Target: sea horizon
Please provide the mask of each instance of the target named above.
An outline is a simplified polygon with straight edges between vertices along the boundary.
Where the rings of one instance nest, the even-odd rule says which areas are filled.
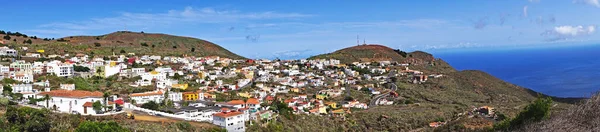
[[[534,91],[553,96],[562,97],[590,97],[600,89],[600,82],[593,80],[600,77],[600,69],[596,69],[600,66],[600,58],[595,56],[600,56],[600,45],[594,44],[588,44],[589,45],[547,47],[491,50],[474,50],[459,52],[433,52],[434,56],[443,59],[456,69],[460,71],[463,70],[481,70],[510,83],[534,90]]]

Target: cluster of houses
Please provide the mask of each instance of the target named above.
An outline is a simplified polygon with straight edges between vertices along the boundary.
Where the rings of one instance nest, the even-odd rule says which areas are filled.
[[[399,64],[388,61],[345,64],[341,64],[339,60],[329,59],[278,61],[264,59],[252,60],[237,60],[215,56],[201,57],[185,56],[181,57],[149,55],[137,56],[133,54],[125,55],[115,55],[108,57],[93,57],[83,54],[48,55],[44,56],[40,53],[28,53],[22,57],[37,58],[63,58],[54,60],[36,61],[13,60],[9,63],[4,64],[0,63],[0,78],[10,78],[19,83],[2,85],[12,87],[12,93],[21,93],[25,99],[43,99],[35,105],[66,113],[75,113],[87,115],[104,114],[104,111],[94,110],[94,103],[99,102],[106,107],[119,108],[127,104],[140,106],[145,103],[171,101],[175,107],[159,110],[187,120],[211,122],[230,131],[245,131],[245,122],[270,120],[278,115],[269,105],[275,101],[286,104],[294,114],[306,114],[338,116],[351,113],[352,109],[366,109],[370,107],[367,103],[356,100],[332,101],[333,98],[349,96],[347,91],[351,89],[366,91],[371,95],[381,94],[383,88],[382,84],[386,83],[388,76],[383,74],[390,71],[389,66],[408,66],[408,64]],[[135,87],[153,87],[152,91],[131,93],[126,97],[118,97],[114,95],[106,95],[100,91],[79,91],[76,84],[55,84],[46,80],[35,80],[37,75],[51,75],[63,78],[79,77],[84,78],[98,77],[105,78],[112,77],[134,79],[129,85]],[[421,72],[406,68],[397,74],[410,76],[411,82],[416,83],[426,82],[428,78],[437,78],[443,75],[425,75]],[[238,100],[216,101],[217,96],[224,96],[229,93],[234,93],[245,100]],[[18,56],[18,51],[7,47],[0,47],[0,56]],[[378,105],[392,105],[393,100],[379,100]],[[357,84],[358,81],[377,82],[373,84]],[[372,74],[360,73],[366,71]],[[364,69],[359,72],[355,69]]]

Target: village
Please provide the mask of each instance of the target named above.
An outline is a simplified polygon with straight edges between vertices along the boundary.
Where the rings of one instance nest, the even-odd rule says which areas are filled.
[[[100,57],[84,54],[45,55],[43,50],[30,51],[25,46],[18,50],[7,47],[0,47],[0,55],[2,59],[0,70],[2,81],[2,95],[18,102],[22,106],[38,108],[46,108],[60,113],[102,116],[125,113],[140,112],[154,116],[166,117],[181,120],[213,123],[229,131],[245,131],[247,126],[254,122],[266,123],[280,116],[306,114],[336,117],[342,118],[356,110],[366,109],[380,105],[391,105],[405,102],[394,102],[394,98],[398,96],[396,80],[414,84],[424,83],[429,79],[444,78],[442,74],[429,73],[408,69],[410,64],[390,61],[368,62],[356,62],[349,64],[343,64],[338,60],[331,59],[301,60],[274,60],[260,59],[236,60],[217,56],[197,57],[184,55],[178,56],[137,55],[133,53]],[[350,96],[350,91],[359,91],[369,96],[369,100],[358,100]],[[431,127],[439,127],[443,122],[432,122]],[[28,52],[24,54],[18,54],[20,50]]]

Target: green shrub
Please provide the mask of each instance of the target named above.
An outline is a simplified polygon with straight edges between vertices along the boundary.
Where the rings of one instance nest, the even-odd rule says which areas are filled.
[[[513,130],[520,127],[526,123],[534,122],[538,122],[549,117],[550,113],[550,109],[552,104],[552,99],[548,97],[549,98],[539,98],[535,100],[535,101],[524,108],[524,110],[519,113],[518,114],[515,118],[505,120],[493,126],[495,130],[506,131]]]

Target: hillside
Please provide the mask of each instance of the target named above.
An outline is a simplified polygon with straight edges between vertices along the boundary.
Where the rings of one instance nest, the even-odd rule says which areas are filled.
[[[387,59],[411,64],[408,68],[425,72],[427,74],[444,73],[444,78],[431,79],[421,84],[408,83],[407,78],[402,78],[397,82],[399,98],[393,98],[395,104],[388,106],[378,106],[363,110],[354,111],[343,120],[334,118],[311,116],[300,116],[293,119],[279,119],[286,131],[409,131],[413,130],[422,131],[434,131],[427,124],[437,119],[444,119],[449,120],[457,118],[458,113],[463,113],[470,110],[474,107],[489,106],[494,108],[497,112],[512,118],[527,105],[538,97],[546,95],[506,82],[482,71],[473,70],[457,71],[444,61],[426,52],[418,51],[407,53],[405,58],[400,53],[381,45],[363,45],[343,49],[332,53],[316,56],[309,59],[323,58],[344,59],[344,63],[359,61],[368,54],[385,54],[396,57],[396,59],[387,58]],[[494,121],[480,118],[466,118],[452,125],[455,126],[467,126],[481,130],[491,127]],[[559,110],[570,107],[572,102],[577,102],[582,99],[553,98],[556,103],[555,110]],[[351,94],[355,99],[368,100],[368,96],[358,91],[351,90]],[[249,128],[260,132],[262,129]],[[399,70],[403,67],[393,67]]]
[[[404,61],[405,57],[399,53],[388,47],[381,45],[370,44],[368,45],[360,45],[342,49],[331,53],[314,56],[308,59],[337,59],[344,63],[361,62],[384,61]]]
[[[556,132],[572,131],[575,132],[583,132],[600,131],[600,111],[597,110],[600,108],[600,95],[597,94],[591,98],[580,104],[571,107],[567,109],[560,112],[551,114],[550,118],[536,123],[531,123],[520,129],[518,131],[528,132],[533,131]]]
[[[208,41],[189,37],[176,36],[164,34],[145,33],[141,33],[125,31],[120,31],[112,33],[98,36],[72,36],[46,41],[39,39],[32,39],[33,43],[28,46],[37,50],[43,49],[48,54],[79,53],[92,53],[96,55],[107,55],[129,53],[152,55],[172,55],[215,56],[225,57],[235,59],[243,59],[244,57],[238,55],[218,45]],[[29,45],[22,42],[23,37],[15,37],[18,41],[5,41],[9,44],[16,44]]]

